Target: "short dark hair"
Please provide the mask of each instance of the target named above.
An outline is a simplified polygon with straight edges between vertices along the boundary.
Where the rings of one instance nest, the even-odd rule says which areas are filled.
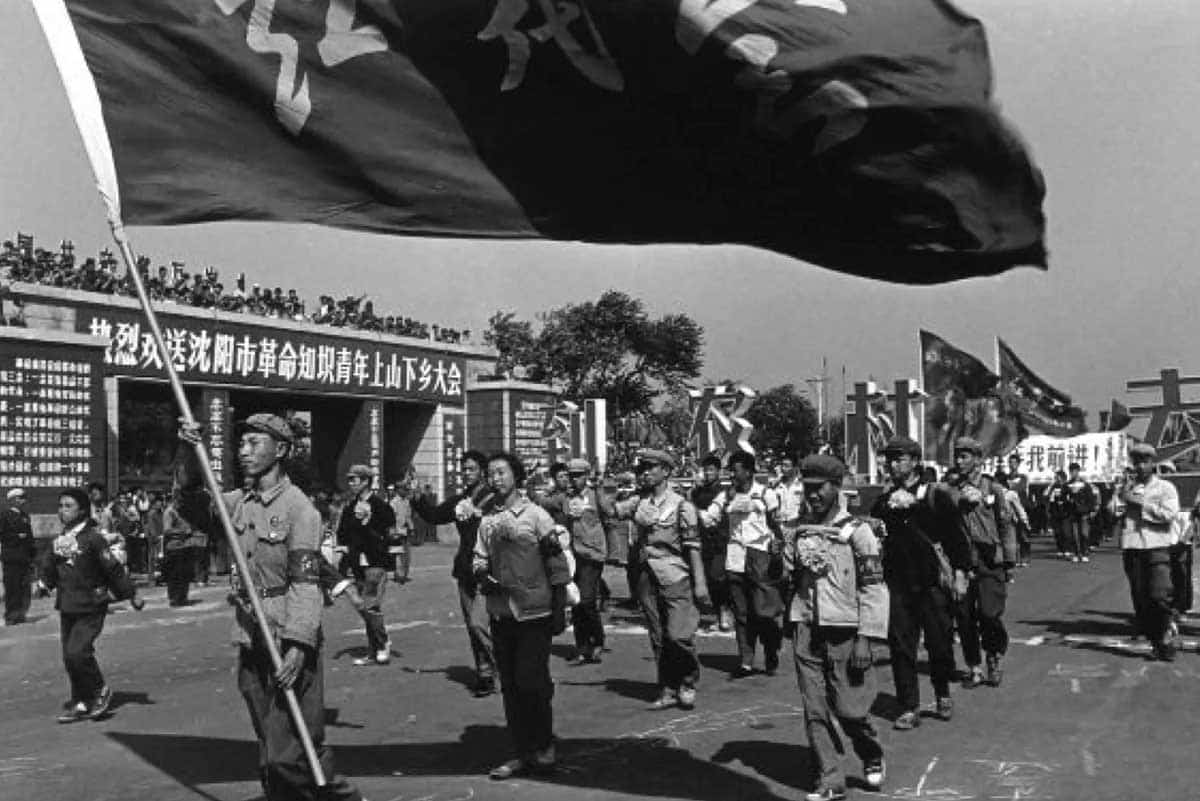
[[[493,454],[488,458],[488,462],[497,461],[503,461],[507,463],[514,476],[515,483],[517,487],[523,486],[526,480],[526,470],[524,464],[513,453],[501,451]]]
[[[715,455],[708,455],[702,459],[701,464],[700,462],[702,468],[711,466],[720,469],[721,465],[721,461],[719,457]]]
[[[1076,471],[1081,470],[1080,464],[1073,462],[1068,465],[1068,471]]]
[[[752,472],[755,470],[756,462],[754,455],[745,451],[737,451],[730,456],[729,461],[730,468],[740,464],[748,470]]]
[[[59,493],[59,497],[70,497],[79,505],[81,512],[85,517],[90,519],[92,510],[91,501],[88,495],[84,490],[76,488],[68,488],[63,490]],[[94,481],[93,484],[88,484],[89,488],[99,483]]]
[[[462,454],[461,461],[474,461],[481,471],[485,470],[488,460],[488,456],[481,451],[472,449],[466,451]]]
[[[554,462],[549,468],[549,477],[554,478],[560,473],[568,471],[568,465],[563,462]]]
[[[93,481],[86,485],[86,492],[90,494],[91,490],[98,489],[107,496],[107,490],[106,485],[98,481]],[[63,495],[70,494],[64,491]]]

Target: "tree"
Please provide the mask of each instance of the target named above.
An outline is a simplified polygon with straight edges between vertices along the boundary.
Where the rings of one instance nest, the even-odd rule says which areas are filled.
[[[762,392],[745,417],[754,427],[750,440],[757,453],[763,456],[805,455],[817,449],[819,438],[817,413],[808,400],[797,392],[793,384],[785,384]]]
[[[534,335],[532,322],[517,320],[513,313],[497,312],[490,320],[484,340],[499,349],[501,365],[526,367],[531,379],[552,384],[568,399],[602,398],[607,399],[610,419],[616,421],[633,414],[652,415],[654,402],[662,393],[680,393],[686,386],[686,381],[698,377],[702,366],[703,328],[685,314],[671,314],[652,320],[647,314],[641,301],[611,289],[597,300],[563,306],[539,316],[542,328]]]

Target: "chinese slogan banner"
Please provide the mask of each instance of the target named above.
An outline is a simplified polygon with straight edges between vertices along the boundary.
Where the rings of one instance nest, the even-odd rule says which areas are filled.
[[[771,249],[831,268],[893,281],[927,283],[1045,263],[1042,176],[993,101],[991,67],[983,24],[943,0],[643,0],[632,2],[557,0],[34,0],[70,89],[94,80],[104,125],[83,125],[85,140],[107,137],[116,178],[101,179],[103,195],[118,198],[127,224],[170,224],[228,219],[295,221],[419,236],[530,237],[622,243],[671,242],[742,243]],[[80,46],[85,69],[63,67]]]
[[[1062,470],[1065,474],[1070,463],[1080,464],[1082,478],[1088,481],[1108,482],[1119,476],[1128,463],[1126,434],[1118,432],[1084,434],[1068,438],[1059,438],[1046,435],[1036,435],[1021,441],[1014,452],[1021,457],[1020,472],[1027,474],[1032,483],[1052,483],[1055,471]]]
[[[60,488],[81,486],[102,476],[105,435],[102,372],[97,353],[87,348],[39,344],[34,354],[29,342],[2,340],[0,344],[0,487],[20,487],[26,489],[39,509],[48,508],[47,502]]]
[[[174,365],[183,380],[189,381],[376,396],[389,399],[423,400],[458,405],[463,403],[464,360],[441,352],[374,341],[211,320],[163,314],[158,317]],[[109,341],[104,357],[108,372],[135,375],[164,376],[163,360],[139,313],[98,306],[81,306],[77,313],[76,330]]]

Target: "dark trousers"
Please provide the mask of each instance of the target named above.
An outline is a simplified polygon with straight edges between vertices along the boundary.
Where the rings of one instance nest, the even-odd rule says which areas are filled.
[[[195,582],[207,583],[209,580],[209,566],[210,559],[208,546],[195,546],[189,549],[192,553],[193,567],[193,574]]]
[[[496,663],[492,637],[486,605],[486,598],[477,589],[473,580],[461,580],[457,581],[462,618],[467,630],[478,681],[494,681],[496,673]]]
[[[5,561],[3,565],[3,580],[5,604],[4,619],[6,624],[15,624],[24,622],[31,604],[31,563],[24,561]]]
[[[318,791],[313,782],[310,768],[290,717],[285,699],[274,683],[274,671],[265,648],[239,648],[238,687],[246,703],[259,744],[259,765],[260,779],[267,801],[296,801],[319,798],[323,801],[359,801],[362,797],[356,788],[334,773],[333,752],[324,743],[323,667],[320,650],[311,650],[293,687],[297,700],[327,782],[323,790]]]
[[[1193,585],[1192,581],[1193,563],[1193,547],[1191,543],[1180,543],[1169,548],[1170,564],[1173,592],[1173,601],[1172,605],[1175,611],[1181,614],[1191,610],[1193,603]]]
[[[735,634],[742,666],[753,665],[756,646],[761,642],[767,669],[774,669],[778,664],[778,656],[783,637],[783,600],[778,581],[771,576],[772,557],[765,552],[748,550],[746,556],[745,571],[728,573],[728,586],[735,622]]]
[[[1129,584],[1138,633],[1144,636],[1153,643],[1162,643],[1172,618],[1173,587],[1171,577],[1169,547],[1148,549],[1127,549],[1123,551],[1123,565]]]
[[[719,615],[721,610],[730,607],[732,602],[728,581],[729,577],[725,568],[727,553],[725,543],[715,543],[710,541],[703,543],[702,552],[702,562],[704,566],[706,581],[712,605]]]
[[[589,656],[604,647],[605,637],[600,610],[601,583],[604,563],[578,558],[575,577],[575,581],[580,593],[580,602],[572,611],[573,628],[576,647],[580,653]]]
[[[876,731],[869,717],[870,708],[876,697],[876,679],[873,666],[862,672],[851,668],[849,664],[857,631],[849,628],[815,627],[805,623],[796,623],[793,628],[794,659],[798,684],[802,698],[807,738],[815,757],[821,785],[845,790],[846,780],[842,760],[847,750],[846,738],[858,757],[865,762],[883,758],[883,750]]]
[[[60,613],[60,625],[63,661],[71,685],[71,701],[76,702],[92,703],[106,684],[95,656],[95,642],[103,628],[106,612]]]
[[[890,586],[890,612],[888,637],[891,656],[891,666],[897,697],[902,709],[906,711],[919,709],[920,699],[917,669],[918,646],[922,633],[929,661],[932,684],[937,697],[949,697],[949,685],[955,670],[952,636],[951,604],[947,594],[937,586],[911,592]]]
[[[659,585],[651,569],[643,562],[638,569],[637,585],[639,603],[646,619],[647,628],[657,667],[657,679],[660,689],[677,690],[682,687],[694,688],[699,678],[699,667],[694,640],[700,617],[693,601],[691,578],[686,577],[665,587]]]
[[[959,604],[957,620],[964,659],[970,668],[982,664],[981,649],[989,655],[1002,655],[1007,651],[1008,637],[1002,618],[1006,604],[1007,586],[1003,568],[980,566],[969,584],[966,598]]]
[[[1058,554],[1072,553],[1072,547],[1070,542],[1069,523],[1067,518],[1052,519],[1051,524],[1056,544],[1056,550]]]
[[[166,585],[169,604],[173,606],[187,605],[190,583],[193,579],[194,558],[191,548],[184,547],[165,551],[163,570]]]
[[[1018,521],[1014,521],[1013,525],[1015,530],[1018,547],[1019,561],[1024,563],[1030,561],[1032,548],[1030,537],[1031,535],[1029,526]]]
[[[363,579],[358,583],[363,605],[357,609],[364,622],[369,649],[372,654],[385,649],[389,640],[381,607],[387,584],[387,571],[381,567],[368,567],[363,570]]]
[[[1089,527],[1089,522],[1087,518],[1079,515],[1073,515],[1066,520],[1066,528],[1068,552],[1081,558],[1090,554],[1091,546]]]
[[[500,680],[506,721],[518,757],[527,759],[551,746],[554,740],[552,701],[554,689],[549,666],[552,636],[552,622],[550,617],[520,622],[510,618],[492,618],[491,633]]]

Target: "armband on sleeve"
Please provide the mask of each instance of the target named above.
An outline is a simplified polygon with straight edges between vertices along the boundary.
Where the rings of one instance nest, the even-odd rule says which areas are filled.
[[[856,554],[855,558],[858,587],[864,587],[883,583],[883,570],[881,557],[877,554]]]
[[[294,549],[288,552],[288,574],[291,582],[301,584],[319,584],[321,555],[318,551],[306,549]]]

